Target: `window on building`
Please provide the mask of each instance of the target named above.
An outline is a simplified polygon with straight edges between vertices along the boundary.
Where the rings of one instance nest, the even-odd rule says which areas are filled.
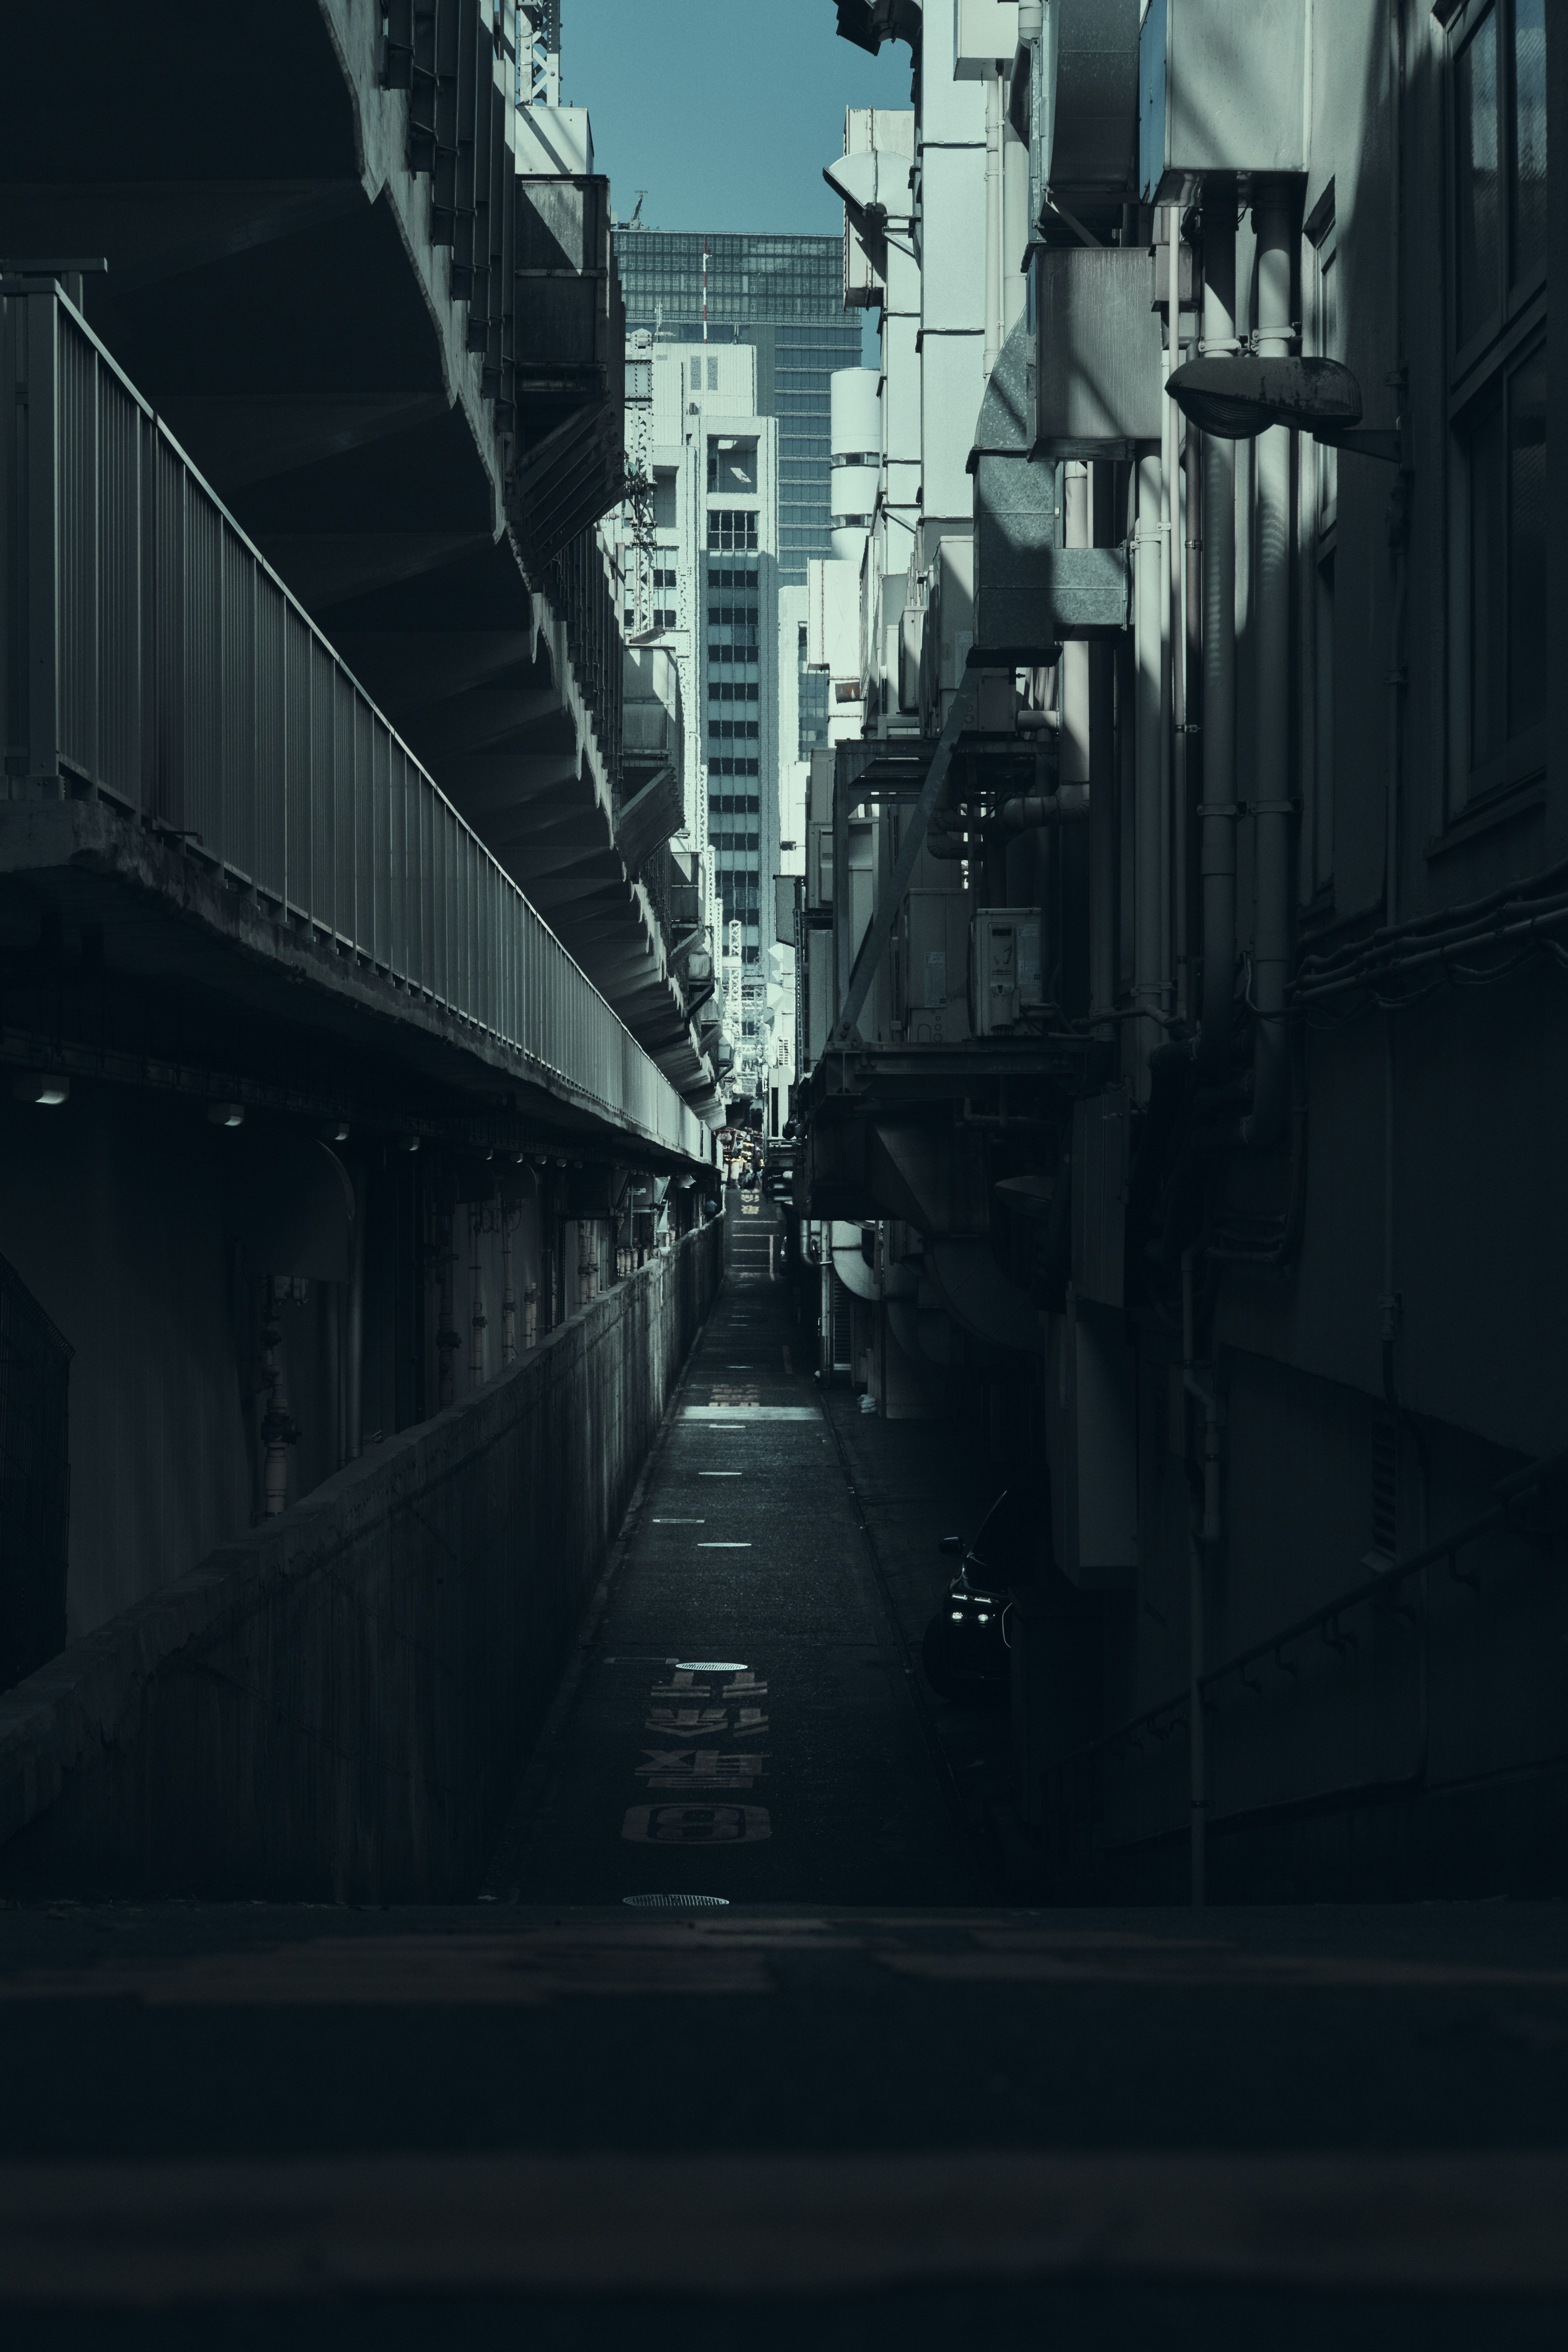
[[[691,358],[690,366],[690,389],[700,391],[702,387],[702,363],[700,356]]]
[[[710,492],[756,495],[758,480],[758,446],[755,438],[710,435],[708,443],[708,488]]]
[[[677,476],[673,469],[656,470],[654,481],[653,520],[655,528],[673,530],[677,527]]]
[[[1455,540],[1449,814],[1532,780],[1544,767],[1546,698],[1546,167],[1545,0],[1466,0],[1448,17],[1453,349],[1449,383],[1457,484],[1450,512]]]
[[[709,355],[707,362],[707,389],[717,390],[719,383],[719,363],[716,356]]]
[[[717,551],[755,550],[758,545],[758,519],[756,511],[710,508],[709,514],[709,549]]]

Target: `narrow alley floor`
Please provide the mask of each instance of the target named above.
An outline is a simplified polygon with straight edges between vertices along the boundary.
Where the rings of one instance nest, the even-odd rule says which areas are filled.
[[[689,1368],[625,1528],[605,1604],[577,1657],[572,1683],[494,1864],[489,1891],[509,1901],[598,1903],[668,1891],[755,1902],[962,1905],[984,1895],[973,1843],[954,1815],[950,1762],[914,1682],[920,1632],[898,1622],[841,1442],[827,1416],[782,1281],[768,1275],[766,1249],[779,1230],[770,1203],[731,1202],[731,1267]],[[935,1586],[943,1580],[932,1538],[924,1544]]]
[[[287,2345],[291,2352],[686,2351],[697,2340],[812,2352],[1146,2352],[1556,2351],[1568,2336],[1568,1906],[1544,1904],[1082,1912],[999,1900],[984,1825],[1005,1722],[928,1705],[910,1651],[944,1571],[931,1547],[942,1517],[984,1508],[992,1474],[928,1430],[861,1421],[849,1396],[818,1397],[756,1223],[742,1243],[633,1506],[603,1599],[479,1902],[389,1909],[195,1902],[0,1904],[0,2331],[17,2352],[175,2352]]]

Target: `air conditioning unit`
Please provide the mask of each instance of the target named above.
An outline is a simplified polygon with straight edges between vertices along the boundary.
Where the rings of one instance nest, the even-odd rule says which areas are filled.
[[[981,1038],[1011,1034],[1027,1014],[1042,1006],[1041,920],[1039,908],[978,909],[972,924],[970,964],[971,1024],[974,1036]]]

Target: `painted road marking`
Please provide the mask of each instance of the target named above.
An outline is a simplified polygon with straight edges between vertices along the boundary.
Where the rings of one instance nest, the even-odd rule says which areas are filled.
[[[637,1806],[626,1810],[621,1835],[625,1841],[687,1844],[703,1843],[755,1843],[771,1838],[771,1821],[767,1809],[751,1804],[706,1807],[666,1804]]]
[[[738,1477],[745,1475],[738,1471],[699,1471],[698,1475],[705,1477]]]
[[[794,1406],[738,1403],[731,1405],[689,1405],[682,1410],[682,1419],[736,1423],[738,1414],[744,1414],[746,1421],[803,1422],[820,1423],[821,1415],[817,1406]]]
[[[751,1541],[720,1540],[705,1540],[698,1544],[697,1549],[752,1549]]]
[[[755,1780],[763,1775],[767,1758],[764,1753],[723,1753],[716,1748],[674,1749],[644,1748],[646,1761],[633,1769],[649,1789],[678,1790],[692,1787],[749,1790]]]
[[[650,1524],[668,1526],[686,1526],[705,1524],[705,1519],[701,1517],[654,1517]]]
[[[651,1708],[645,1720],[645,1728],[665,1735],[708,1732],[717,1734],[730,1729],[730,1709],[725,1706],[701,1707]],[[732,1736],[737,1738],[760,1734],[769,1730],[768,1717],[759,1707],[738,1706]]]

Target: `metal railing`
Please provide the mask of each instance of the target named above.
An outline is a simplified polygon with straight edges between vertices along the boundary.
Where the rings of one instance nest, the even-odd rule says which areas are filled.
[[[558,1092],[669,1150],[708,1157],[701,1124],[382,715],[69,303],[51,283],[0,278],[0,716],[9,795],[87,789],[185,842],[188,850],[421,1001],[457,1019]]]
[[[1046,1767],[1044,1776],[1046,1865],[1054,1894],[1088,1894],[1109,1859],[1139,1850],[1188,1843],[1193,1900],[1205,1899],[1206,1833],[1348,1808],[1382,1799],[1419,1794],[1426,1782],[1429,1728],[1429,1571],[1438,1569],[1459,1586],[1479,1590],[1478,1571],[1460,1565],[1461,1556],[1488,1536],[1519,1525],[1531,1506],[1547,1505],[1552,1515],[1554,1548],[1560,1548],[1562,1507],[1568,1489],[1568,1454],[1558,1454],[1525,1466],[1497,1483],[1489,1507],[1449,1534],[1364,1579],[1292,1622],[1197,1674],[1186,1688]],[[1368,1621],[1406,1634],[1414,1673],[1412,1759],[1407,1769],[1283,1794],[1274,1802],[1211,1814],[1212,1738],[1206,1720],[1217,1716],[1226,1685],[1256,1705],[1273,1690],[1297,1688],[1305,1658],[1319,1644],[1342,1667],[1355,1658]],[[1112,1765],[1147,1750],[1169,1759],[1154,1807],[1165,1816],[1121,1839],[1107,1836],[1107,1820],[1121,1792],[1110,1786]],[[1205,1727],[1194,1743],[1194,1696]],[[1174,1766],[1184,1750],[1189,1770],[1179,1779]]]

